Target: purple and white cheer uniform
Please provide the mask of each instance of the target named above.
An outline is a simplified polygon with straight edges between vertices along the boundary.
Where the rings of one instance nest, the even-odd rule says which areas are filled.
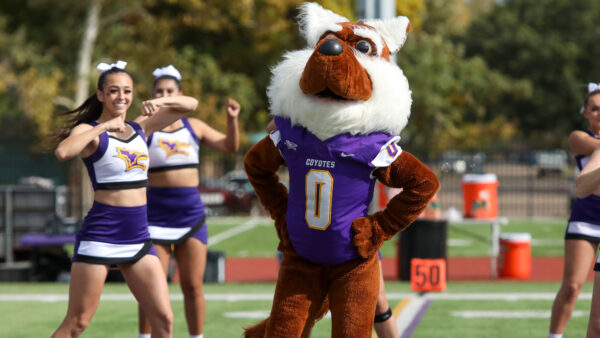
[[[577,198],[574,202],[572,207],[571,214],[565,234],[565,239],[581,239],[596,243],[600,242],[600,196],[593,194],[581,199]],[[590,160],[590,156],[583,155],[577,155],[575,159],[580,172]],[[600,271],[600,254],[594,266],[594,271]],[[591,131],[585,131],[592,137],[598,139]]]
[[[192,236],[207,245],[208,236],[204,208],[198,189],[194,187],[149,187],[147,192],[148,206],[148,221],[151,238],[155,243],[166,244],[180,244]],[[148,140],[150,159],[150,172],[154,172],[187,168],[197,168],[199,164],[199,141],[187,119],[182,118],[183,127],[170,132],[158,131],[153,133]]]
[[[147,226],[146,205],[132,207],[114,206],[104,204],[94,201],[93,205],[84,219],[82,227],[76,236],[76,240],[73,261],[100,264],[127,264],[135,262],[148,253],[156,254],[151,242]],[[107,131],[101,134],[98,149],[90,156],[83,159],[88,171],[94,190],[112,190],[138,188],[147,186],[148,151],[143,131],[136,122],[127,122],[127,126],[133,130],[134,134],[128,140],[122,140],[110,135]],[[95,121],[90,124],[95,126],[99,122]]]
[[[600,242],[600,196],[592,195],[581,199],[577,198],[574,202],[565,235],[565,239],[583,239],[594,242]],[[575,157],[576,163],[580,171],[588,163],[590,156],[579,155]],[[586,132],[591,136],[597,138],[589,131]]]
[[[340,134],[323,141],[301,126],[292,126],[289,119],[276,117],[275,122],[278,129],[270,134],[271,139],[277,147],[285,160],[289,171],[290,183],[286,217],[289,237],[295,252],[312,262],[323,264],[339,264],[359,257],[352,243],[351,223],[357,218],[367,215],[373,194],[375,179],[371,174],[376,168],[389,166],[402,153],[398,144],[399,136],[378,132],[365,135]]]
[[[135,262],[148,253],[156,255],[148,230],[147,218],[145,205],[131,207],[113,206],[94,201],[94,203],[83,220],[83,224],[76,238],[73,261],[100,264],[126,264]],[[83,159],[88,171],[94,190],[109,190],[141,188],[148,186],[148,149],[142,128],[136,122],[127,122],[127,126],[133,130],[133,134],[128,140],[122,140],[111,135],[107,132],[100,134],[100,142],[95,152],[91,155]],[[94,126],[99,123],[95,121],[90,124]]]

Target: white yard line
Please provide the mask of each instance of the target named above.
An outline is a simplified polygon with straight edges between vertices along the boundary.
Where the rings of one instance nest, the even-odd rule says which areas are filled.
[[[252,229],[259,223],[261,219],[253,217],[247,221],[231,229],[224,231],[212,236],[210,236],[209,241],[207,246],[210,247],[224,240],[232,237]]]
[[[252,217],[244,216],[209,216],[206,221],[209,226],[227,226],[233,223],[240,223],[252,218],[259,220],[261,224],[273,226],[273,221],[271,218],[264,216],[250,216]]]
[[[235,311],[233,312],[226,312],[224,313],[224,317],[229,318],[234,318],[241,319],[239,318],[248,319],[262,319],[266,318],[270,315],[270,311]]]
[[[461,239],[458,238],[454,239],[448,239],[447,241],[447,245],[450,247],[468,247],[473,245],[473,241],[468,239]]]
[[[534,246],[563,246],[564,244],[564,239],[532,239],[531,241],[531,245]]]
[[[520,319],[527,318],[550,318],[551,314],[551,311],[531,310],[467,310],[463,311],[454,311],[450,314],[455,317],[459,317],[469,319],[492,318]],[[572,312],[572,317],[581,317],[589,314],[588,313],[580,310],[576,310]]]
[[[427,301],[424,297],[415,297],[414,295],[410,298],[410,302],[403,308],[401,312],[396,319],[398,330],[401,334],[405,332],[413,322],[415,318]]]
[[[270,311],[266,310],[266,311],[257,310],[259,311],[241,311],[225,312],[223,313],[224,317],[229,318],[237,318],[258,319],[263,319],[269,316],[270,315]],[[331,313],[327,311],[327,314],[322,318],[327,319],[331,319]]]
[[[534,294],[524,293],[429,293],[418,298],[421,299],[444,300],[471,300],[482,301],[499,300],[508,301],[531,300],[554,300],[556,293],[536,293]],[[12,294],[0,294],[0,302],[47,302],[68,301],[68,293],[64,293],[34,293]],[[209,301],[226,301],[231,302],[254,301],[270,301],[274,298],[272,293],[206,293],[205,298]],[[105,301],[134,301],[133,295],[126,293],[104,293],[101,299]],[[397,300],[410,298],[412,303],[417,295],[413,293],[389,293],[387,296],[388,300]],[[171,293],[171,300],[178,301],[183,299],[182,294],[178,293]],[[591,300],[591,293],[581,293],[579,299]]]
[[[0,294],[0,302],[49,302],[68,301],[68,293],[60,294],[27,294]],[[205,299],[211,301],[224,301],[231,302],[254,301],[272,301],[273,297],[273,293],[228,293],[224,294],[205,294]],[[100,296],[102,301],[136,301],[132,294],[126,293],[104,293]],[[173,301],[182,301],[184,296],[180,293],[171,293],[169,298]]]
[[[502,300],[507,301],[530,300],[554,300],[556,293],[502,293],[427,293],[422,297],[434,300],[480,300],[484,301],[489,300]],[[414,297],[414,293],[386,293],[386,298],[393,300],[399,300]],[[580,293],[579,299],[591,300],[591,293]]]

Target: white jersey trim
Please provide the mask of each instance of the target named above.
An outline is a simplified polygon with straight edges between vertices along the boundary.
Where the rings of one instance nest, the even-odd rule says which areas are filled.
[[[381,147],[380,151],[377,155],[370,163],[375,167],[386,167],[393,163],[396,159],[402,152],[402,150],[398,144],[397,146],[397,142],[399,142],[400,138],[399,136],[395,136]]]
[[[148,227],[150,234],[151,239],[166,240],[176,240],[187,234],[191,229],[191,227],[177,228],[170,228],[150,225]]]
[[[567,234],[578,234],[598,238],[600,239],[600,226],[596,225],[585,222],[577,221],[572,221],[568,223]]]
[[[273,143],[277,146],[281,139],[281,135],[279,130],[275,130],[269,134],[269,136]]]
[[[81,241],[78,248],[77,253],[79,255],[108,258],[128,258],[133,257],[143,248],[145,243],[133,244],[118,244],[93,241]]]

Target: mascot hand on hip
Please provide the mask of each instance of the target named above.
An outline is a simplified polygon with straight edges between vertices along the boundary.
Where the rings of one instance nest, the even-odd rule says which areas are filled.
[[[401,69],[390,60],[390,55],[397,52],[405,42],[410,23],[406,17],[361,22],[352,22],[314,3],[306,3],[300,6],[299,21],[301,32],[309,44],[306,49],[285,53],[283,61],[274,67],[267,92],[276,128],[245,155],[245,169],[260,201],[273,219],[280,242],[278,249],[283,253],[270,317],[245,331],[246,337],[308,337],[315,322],[330,309],[333,337],[370,337],[379,285],[379,268],[378,251],[382,243],[410,225],[426,206],[439,187],[438,179],[426,166],[398,145],[400,133],[408,121],[412,100],[408,82]],[[376,180],[387,186],[402,189],[389,202],[384,210],[368,215]],[[289,191],[279,180],[277,173],[281,166],[287,166],[289,173]]]

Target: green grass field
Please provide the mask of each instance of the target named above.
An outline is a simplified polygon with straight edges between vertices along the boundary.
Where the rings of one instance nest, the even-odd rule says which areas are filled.
[[[412,305],[425,301],[432,301],[411,337],[545,337],[548,331],[550,311],[554,297],[559,287],[559,282],[545,282],[541,283],[505,281],[487,282],[449,282],[445,292],[420,295],[411,291],[409,282],[386,281],[386,290],[392,309],[408,299]],[[1,283],[0,288],[0,337],[48,337],[61,321],[66,311],[68,283]],[[207,311],[204,332],[206,337],[240,337],[244,328],[269,314],[274,283],[226,283],[226,285],[206,284]],[[269,219],[261,219],[257,222],[246,218],[221,218],[209,220],[209,231],[214,243],[209,249],[224,251],[227,257],[275,257],[277,240]],[[103,299],[91,324],[81,337],[137,337],[137,305],[124,283],[108,283],[103,292]],[[537,256],[562,256],[562,239],[565,221],[553,221],[511,221],[509,225],[502,227],[502,232],[528,232],[532,234],[532,255]],[[489,252],[489,226],[451,226],[448,230],[448,256],[487,256]],[[585,337],[589,311],[592,283],[586,283],[564,337]],[[175,316],[174,337],[187,337],[181,292],[178,284],[170,284],[172,305]],[[330,318],[325,318],[315,326],[312,337],[330,337]],[[394,256],[396,252],[395,239],[386,243],[382,250],[383,256]]]
[[[503,282],[485,283],[448,283],[448,289],[442,293],[429,294],[422,296],[433,301],[411,337],[478,337],[544,337],[547,333],[550,309],[554,295],[558,288],[558,283]],[[68,285],[55,283],[26,284],[20,283],[0,283],[0,329],[2,337],[48,337],[61,321],[66,310]],[[273,283],[255,283],[234,284],[206,285],[207,309],[204,337],[241,337],[243,327],[256,322],[270,310],[270,300],[274,287]],[[105,287],[102,300],[93,321],[81,337],[135,337],[137,324],[137,306],[125,285],[121,283],[108,283]],[[590,302],[591,284],[586,284],[564,337],[585,337]],[[171,285],[172,305],[175,316],[174,337],[186,337],[187,333],[179,285]],[[408,282],[386,282],[387,293],[393,308],[403,299],[420,296],[410,291]],[[330,320],[325,318],[315,326],[312,337],[330,337]],[[464,316],[475,313],[474,317]]]
[[[271,220],[266,218],[261,218],[259,222],[251,229],[213,244],[209,241],[210,249],[225,252],[226,257],[275,257],[278,241]],[[534,221],[510,220],[509,224],[501,227],[501,232],[526,232],[532,235],[531,251],[533,256],[563,256],[563,238],[567,220],[540,220]],[[489,255],[490,245],[490,227],[484,224],[480,226],[468,225],[453,225],[448,227],[448,257],[484,257]],[[240,226],[247,222],[248,218],[228,217],[209,220],[209,233],[211,238]],[[383,257],[392,257],[396,255],[397,236],[384,244],[381,250]]]

